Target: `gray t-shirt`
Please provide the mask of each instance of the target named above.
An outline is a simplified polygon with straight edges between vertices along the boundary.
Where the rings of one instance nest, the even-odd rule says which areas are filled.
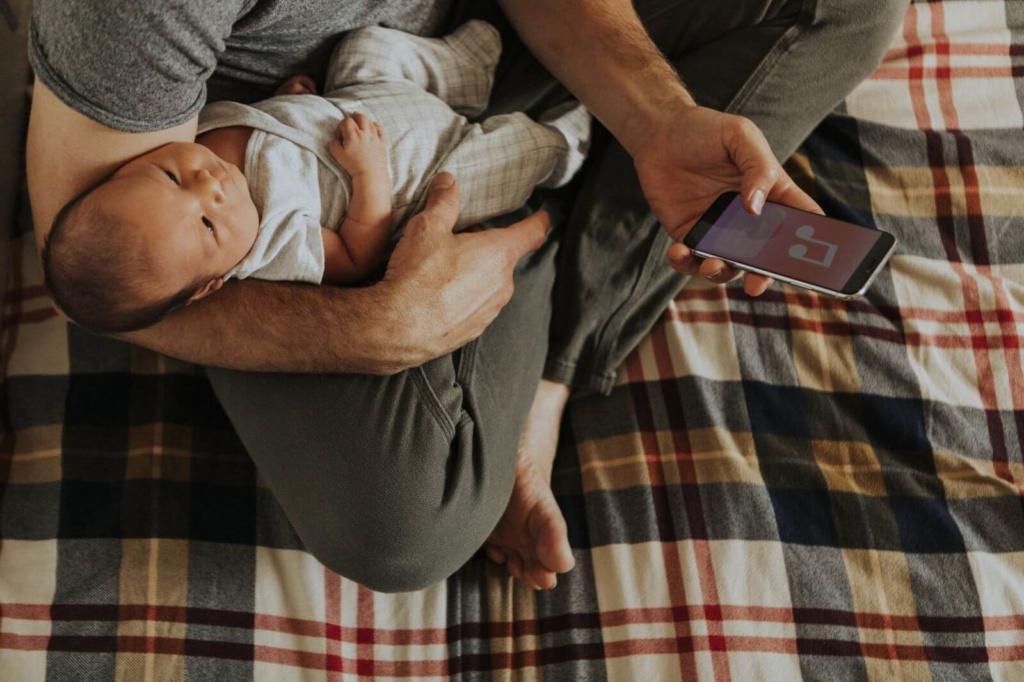
[[[437,34],[446,20],[452,0],[181,0],[171,3],[142,0],[35,0],[29,40],[29,58],[36,76],[67,105],[101,124],[120,130],[138,132],[166,129],[192,118],[206,102],[227,99],[250,102],[269,97],[275,86],[292,74],[307,73],[320,81],[338,34],[354,28],[379,24],[422,35]]]

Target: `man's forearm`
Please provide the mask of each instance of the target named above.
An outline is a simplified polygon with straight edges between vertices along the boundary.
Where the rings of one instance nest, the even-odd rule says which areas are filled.
[[[228,284],[216,294],[177,311],[150,328],[118,336],[123,339],[174,357],[199,364],[240,370],[294,372],[392,373],[424,361],[418,349],[409,344],[416,339],[415,333],[395,308],[392,297],[379,285],[359,289],[247,280]]]
[[[629,0],[559,0],[553,3],[536,0],[500,0],[501,6],[523,40],[537,58],[592,111],[629,151],[633,151],[647,132],[653,119],[667,109],[694,103],[674,70],[647,35]]]

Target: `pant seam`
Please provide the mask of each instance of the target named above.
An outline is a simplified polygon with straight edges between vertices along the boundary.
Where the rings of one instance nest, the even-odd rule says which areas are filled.
[[[755,93],[768,77],[783,57],[803,33],[804,29],[804,22],[809,24],[813,21],[816,11],[816,0],[805,0],[804,6],[793,24],[783,34],[740,89],[724,109],[725,113],[737,113]]]
[[[602,394],[609,393],[619,373],[614,370],[589,368],[572,361],[549,358],[545,364],[545,377],[560,382],[566,382],[573,387],[589,389]]]
[[[455,368],[456,374],[456,380],[461,384],[465,386],[471,378],[476,361],[478,344],[478,339],[474,339],[461,348],[460,355],[459,366]]]
[[[659,246],[663,240],[658,234],[654,239],[639,273],[637,280],[626,298],[607,319],[606,323],[597,329],[595,335],[595,359],[594,366],[606,367],[617,347],[615,343],[604,343],[605,339],[619,339],[624,325],[636,308],[632,303],[638,298],[638,294],[647,291],[646,286],[651,279],[656,265],[655,260],[658,256]],[[651,212],[648,222],[651,228],[657,230],[663,229]],[[607,368],[603,372],[612,373],[613,369]]]
[[[452,418],[444,409],[434,389],[430,384],[422,367],[416,367],[412,372],[413,383],[420,395],[421,401],[433,417],[447,439],[452,439],[455,435],[455,424]]]

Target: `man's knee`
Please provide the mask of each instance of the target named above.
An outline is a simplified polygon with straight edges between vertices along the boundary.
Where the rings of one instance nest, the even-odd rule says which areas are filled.
[[[860,80],[870,74],[880,63],[902,24],[908,5],[907,0],[828,0],[822,3],[820,19],[824,22],[826,29],[837,33],[836,44],[843,47],[844,59],[849,59],[849,64],[857,69]]]
[[[328,569],[348,579],[356,582],[374,591],[391,593],[421,590],[439,583],[455,572],[470,557],[450,555],[439,560],[431,553],[423,553],[426,548],[419,544],[425,537],[420,534],[404,535],[400,529],[397,534],[401,542],[393,543],[375,542],[359,545],[347,543],[343,537],[318,536],[315,540],[306,542],[306,549]],[[435,545],[443,545],[445,537],[430,535]]]
[[[419,590],[438,583],[457,571],[479,549],[495,526],[509,500],[514,474],[514,454],[490,452],[485,456],[474,448],[472,425],[464,422],[453,439],[416,443],[419,457],[438,464],[437,471],[381,479],[370,494],[360,496],[357,504],[340,503],[323,510],[316,525],[304,524],[300,533],[307,549],[329,569],[376,591],[395,592]]]
[[[426,505],[418,509],[405,505],[406,514],[394,514],[382,508],[365,510],[362,514],[353,515],[336,512],[315,532],[303,538],[307,550],[329,569],[344,577],[379,592],[403,592],[424,589],[445,580],[469,560],[486,539],[504,509],[497,509],[493,501],[476,509],[457,513],[440,513]],[[478,519],[494,519],[482,525]]]

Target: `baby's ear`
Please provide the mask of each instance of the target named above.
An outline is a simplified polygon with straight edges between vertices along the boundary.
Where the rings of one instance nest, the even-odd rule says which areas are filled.
[[[189,299],[189,303],[197,301],[220,289],[224,283],[224,277],[218,277],[210,280],[205,284]]]

